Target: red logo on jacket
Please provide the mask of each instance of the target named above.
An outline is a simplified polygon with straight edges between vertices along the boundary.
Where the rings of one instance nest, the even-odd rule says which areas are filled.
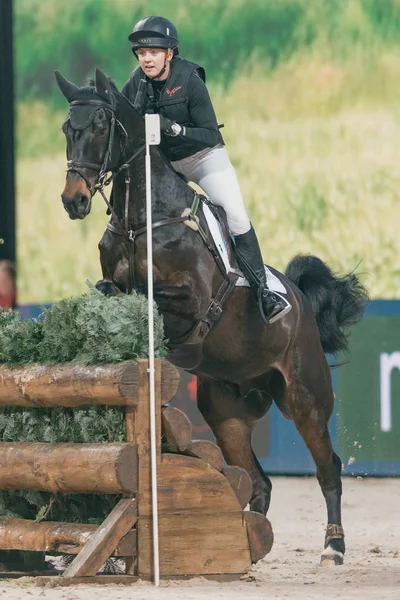
[[[182,88],[182,86],[177,86],[172,89],[173,90],[166,89],[166,92],[171,98],[175,92]]]

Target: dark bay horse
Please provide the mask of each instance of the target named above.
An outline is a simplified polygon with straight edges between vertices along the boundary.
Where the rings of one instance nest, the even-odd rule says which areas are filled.
[[[285,275],[272,270],[285,286],[292,309],[284,318],[269,326],[263,324],[253,295],[247,287],[236,287],[223,307],[223,313],[202,341],[199,362],[192,371],[198,378],[198,407],[214,434],[228,464],[240,466],[249,472],[254,488],[250,508],[266,515],[270,503],[271,483],[260,466],[251,448],[251,434],[256,423],[265,416],[274,400],[285,417],[293,420],[316,464],[317,476],[327,507],[327,524],[322,564],[342,564],[345,549],[341,515],[341,461],[333,450],[328,428],[334,401],[330,371],[324,352],[334,354],[347,348],[347,329],[361,318],[369,295],[353,273],[338,278],[317,256],[297,256],[289,264]],[[56,73],[59,87],[70,104],[69,116],[63,126],[67,141],[68,170],[62,201],[71,219],[83,219],[90,213],[92,195],[103,186],[107,172],[113,173],[112,214],[110,222],[99,244],[103,280],[96,285],[107,294],[129,291],[133,284],[136,289],[145,290],[147,277],[145,222],[145,129],[144,120],[101,71],[97,69],[94,84],[80,88]],[[200,235],[182,220],[182,212],[191,210],[196,194],[174,171],[157,147],[152,146],[152,200],[153,220],[154,298],[164,318],[166,335],[172,349],[201,321],[220,288],[223,277],[213,255]],[[200,225],[207,230],[203,215],[199,212]]]

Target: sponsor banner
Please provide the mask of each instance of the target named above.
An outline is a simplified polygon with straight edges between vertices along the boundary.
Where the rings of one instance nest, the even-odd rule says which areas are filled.
[[[348,363],[336,371],[336,390],[338,401],[338,411],[337,428],[339,454],[346,464],[346,470],[359,475],[400,475],[400,301],[378,301],[371,303],[366,316],[354,329],[351,336],[351,345]]]

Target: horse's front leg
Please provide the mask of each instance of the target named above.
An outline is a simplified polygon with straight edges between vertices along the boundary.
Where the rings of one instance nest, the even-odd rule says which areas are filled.
[[[120,291],[112,281],[108,279],[103,279],[96,282],[95,286],[100,292],[106,296],[110,297],[111,296],[116,296]]]
[[[272,486],[271,482],[262,470],[255,456],[251,446],[251,433],[256,424],[266,413],[270,405],[270,400],[262,399],[262,394],[254,390],[244,398],[242,398],[238,387],[217,381],[198,377],[198,407],[204,418],[212,430],[227,463],[243,468],[249,473],[253,484],[253,492],[250,502],[251,510],[265,515],[269,507]]]
[[[120,237],[106,229],[101,239],[98,246],[100,254],[100,260],[103,278],[96,283],[95,286],[100,292],[107,296],[115,296],[121,291],[121,287],[117,285],[116,278],[118,277],[123,279],[123,275],[125,270],[122,263],[127,261],[121,258],[121,244]]]

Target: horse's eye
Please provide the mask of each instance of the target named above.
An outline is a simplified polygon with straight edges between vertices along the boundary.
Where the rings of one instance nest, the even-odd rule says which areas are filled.
[[[107,132],[107,125],[105,124],[97,124],[94,129],[94,132],[96,136],[101,137],[105,136]]]

